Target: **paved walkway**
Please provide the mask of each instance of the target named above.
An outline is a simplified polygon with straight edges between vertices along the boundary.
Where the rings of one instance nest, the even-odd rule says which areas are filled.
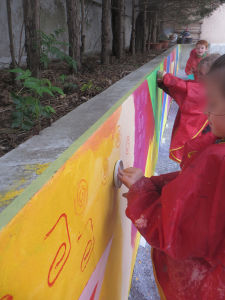
[[[140,246],[138,252],[137,258],[133,275],[132,284],[129,300],[160,300],[154,278],[151,260],[150,258],[151,252],[151,248],[142,237],[141,239]],[[159,152],[159,156],[158,163],[156,169],[156,174],[160,174],[172,172],[179,170],[178,164],[174,162],[169,159],[169,151],[170,141],[174,120],[176,116],[177,110],[177,106],[174,101],[171,105],[165,132],[162,141]]]

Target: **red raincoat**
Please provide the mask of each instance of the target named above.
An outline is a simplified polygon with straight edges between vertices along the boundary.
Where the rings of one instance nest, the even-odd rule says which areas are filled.
[[[188,141],[202,134],[203,131],[208,124],[207,116],[204,114],[205,104],[205,90],[203,85],[199,82],[190,80],[186,81],[176,77],[170,74],[166,74],[163,79],[163,84],[166,89],[166,91],[176,102],[179,106],[179,110],[175,121],[172,136],[170,150],[170,158],[175,161],[179,163],[181,162],[183,156],[184,146]]]
[[[185,70],[186,74],[189,75],[194,74],[195,80],[197,80],[198,72],[198,66],[200,62],[205,56],[201,57],[197,55],[196,50],[197,49],[193,49],[190,54],[190,56],[187,62]]]
[[[161,299],[172,300],[225,300],[225,294],[225,142],[216,143],[216,139],[210,133],[191,141],[186,147],[181,172],[163,175],[149,179],[144,177],[132,186],[128,194],[128,205],[126,213],[150,245],[154,248],[152,256]]]

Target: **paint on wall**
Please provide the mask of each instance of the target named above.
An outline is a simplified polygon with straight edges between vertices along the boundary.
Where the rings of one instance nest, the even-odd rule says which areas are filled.
[[[113,172],[115,163],[118,159],[122,159],[126,167],[131,166],[141,167],[148,177],[152,175],[156,164],[159,145],[168,111],[170,99],[156,88],[156,73],[158,69],[164,69],[174,73],[178,57],[176,48],[164,62],[139,85],[136,90],[119,105],[115,109],[79,148],[74,150],[72,145],[70,157],[49,180],[45,181],[41,189],[31,197],[27,199],[27,204],[0,230],[0,299],[17,300],[28,299],[37,300],[41,299],[102,300],[124,300],[128,298],[132,272],[138,246],[137,231],[125,216],[126,202],[121,196],[127,189],[116,190],[113,185]],[[6,209],[10,213],[11,206],[15,210],[15,203],[27,195],[26,191]]]

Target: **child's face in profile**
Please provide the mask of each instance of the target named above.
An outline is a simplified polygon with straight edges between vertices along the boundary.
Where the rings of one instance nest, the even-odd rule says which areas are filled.
[[[198,56],[203,56],[207,51],[208,50],[206,46],[201,44],[197,44],[199,45],[196,45],[196,52]]]
[[[211,126],[212,133],[216,136],[220,138],[224,138],[225,136],[225,96],[223,93],[222,89],[215,79],[211,80],[209,80],[211,79],[207,80],[207,86],[206,86],[208,102],[207,105],[207,112],[210,128]]]

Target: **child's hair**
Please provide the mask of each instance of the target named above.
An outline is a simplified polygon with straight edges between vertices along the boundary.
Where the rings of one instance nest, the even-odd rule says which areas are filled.
[[[220,54],[216,53],[215,53],[208,55],[208,56],[201,60],[198,66],[198,70],[199,68],[200,70],[201,66],[206,65],[209,71],[210,69],[214,63],[220,56]]]
[[[200,40],[196,43],[196,47],[198,45],[204,45],[207,49],[209,47],[209,43],[205,40]]]
[[[214,77],[215,81],[220,85],[222,91],[225,96],[225,54],[216,59],[212,65],[208,74],[208,76],[213,77]]]

